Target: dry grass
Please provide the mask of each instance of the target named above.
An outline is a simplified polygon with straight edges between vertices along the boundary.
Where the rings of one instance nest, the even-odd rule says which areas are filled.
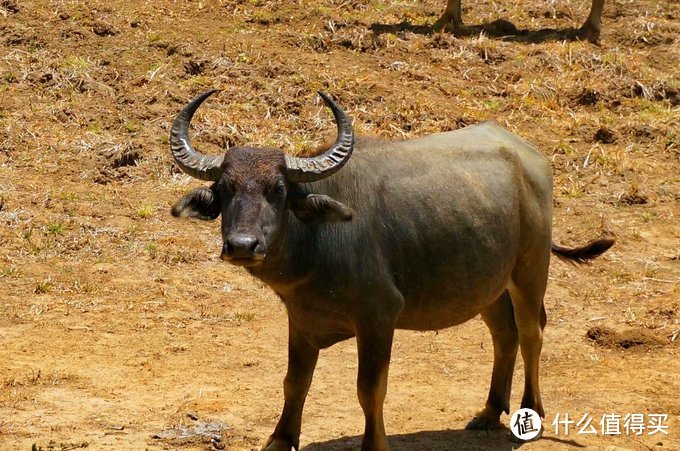
[[[680,175],[680,25],[680,7],[673,1],[606,2],[602,43],[549,41],[531,44],[482,35],[460,38],[446,33],[426,34],[422,26],[435,21],[444,0],[358,1],[290,1],[115,2],[33,1],[0,3],[0,291],[0,326],[23,344],[4,349],[0,406],[31,410],[30,391],[13,398],[9,390],[38,390],[85,377],[97,381],[86,365],[74,362],[72,372],[43,373],[33,385],[20,363],[12,363],[22,349],[51,349],[42,360],[61,358],[83,345],[83,361],[112,346],[101,337],[124,335],[131,350],[125,364],[142,367],[150,359],[142,337],[153,342],[161,356],[181,354],[188,360],[203,358],[188,335],[180,342],[166,342],[188,331],[227,327],[255,330],[272,317],[267,309],[254,302],[273,295],[238,271],[226,274],[217,264],[220,241],[216,225],[175,222],[166,213],[173,200],[199,183],[178,172],[169,155],[167,134],[173,117],[187,100],[210,87],[221,89],[197,113],[192,132],[194,143],[206,153],[218,153],[233,145],[277,146],[291,153],[309,152],[334,134],[333,120],[314,91],[321,89],[335,96],[353,118],[357,132],[389,139],[405,139],[494,119],[534,143],[552,162],[555,174],[555,239],[563,243],[580,243],[600,234],[614,234],[619,242],[602,262],[585,271],[554,264],[548,306],[558,328],[562,317],[574,321],[564,335],[582,337],[594,317],[609,327],[644,328],[669,343],[678,335]],[[579,25],[590,2],[563,0],[556,2],[468,2],[464,13],[467,24],[489,23],[501,16],[521,29],[562,28]],[[39,437],[34,427],[11,420],[11,426],[0,425],[0,435]],[[243,371],[271,365],[262,355],[237,359]],[[431,337],[422,344],[432,353],[444,345]],[[216,344],[229,328],[203,338]],[[584,352],[573,338],[566,352]],[[594,350],[595,361],[617,361]]]

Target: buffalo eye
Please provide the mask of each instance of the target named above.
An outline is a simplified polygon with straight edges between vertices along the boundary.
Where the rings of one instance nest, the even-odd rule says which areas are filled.
[[[277,181],[270,189],[270,194],[277,196],[280,196],[284,194],[286,189],[285,184],[283,181]]]

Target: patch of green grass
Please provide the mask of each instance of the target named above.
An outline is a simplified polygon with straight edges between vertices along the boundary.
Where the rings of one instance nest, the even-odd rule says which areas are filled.
[[[260,24],[265,25],[271,24],[276,22],[277,18],[270,12],[262,9],[258,9],[253,13],[252,18],[253,21]]]
[[[195,260],[195,255],[185,250],[181,249],[173,253],[170,253],[164,256],[164,261],[169,264],[190,263]]]
[[[663,102],[660,102],[644,98],[637,98],[635,104],[637,111],[637,120],[644,123],[656,123],[660,121],[665,121],[672,118],[676,114],[674,109],[671,108]]]
[[[42,46],[38,40],[34,38],[31,38],[28,43],[28,47],[30,52],[34,52],[40,49]]]
[[[70,55],[63,60],[63,66],[67,68],[82,70],[88,69],[91,65],[91,63],[87,57],[74,55]]]
[[[615,280],[622,281],[628,281],[632,280],[632,275],[628,272],[622,269],[618,269],[620,270],[613,271],[612,276]]]
[[[213,82],[211,78],[203,75],[198,75],[189,78],[185,80],[182,84],[185,84],[189,86],[211,86]]]
[[[569,144],[567,143],[561,142],[558,146],[555,151],[555,153],[560,154],[567,155],[571,155],[575,153],[575,149]]]
[[[152,44],[157,42],[160,41],[162,36],[161,35],[159,32],[153,32],[148,34],[148,42]]]
[[[158,246],[154,243],[147,243],[144,247],[144,249],[149,255],[152,259],[155,259],[158,255],[159,251]]]
[[[73,284],[73,288],[75,292],[79,293],[88,294],[94,294],[99,292],[99,287],[90,283],[89,281],[81,282],[80,280],[76,280]]]
[[[40,247],[35,244],[32,240],[34,227],[30,226],[27,230],[24,231],[22,235],[24,239],[26,242],[27,247],[30,252],[34,254],[38,254],[41,250]]]
[[[9,267],[2,268],[0,271],[0,277],[18,277],[20,274],[19,269],[15,266],[7,266]]]
[[[89,448],[89,443],[85,441],[83,442],[58,442],[54,440],[50,440],[47,445],[42,446],[35,443],[31,446],[31,451],[63,451],[72,450],[80,448]]]
[[[47,225],[45,229],[45,233],[49,235],[62,235],[66,232],[66,227],[63,223],[59,222],[55,222]]]
[[[155,209],[152,205],[144,204],[139,207],[136,213],[137,217],[143,219],[147,219],[151,218],[154,214],[155,213]]]
[[[500,106],[500,102],[494,99],[488,99],[483,101],[483,108],[489,111],[496,111],[498,110]]]
[[[234,315],[234,319],[238,321],[242,321],[247,322],[251,321],[255,318],[255,314],[252,312],[236,312]]]
[[[141,126],[138,122],[134,121],[126,121],[123,126],[124,130],[128,133],[136,133],[140,131],[141,130]]]
[[[612,66],[618,68],[623,65],[624,61],[623,55],[616,49],[605,53],[602,57],[602,62],[604,66]]]
[[[42,281],[40,281],[36,282],[33,292],[35,294],[45,294],[51,292],[53,288],[53,283],[51,279],[52,278],[49,278]]]
[[[59,195],[59,199],[64,200],[62,201],[75,202],[79,200],[79,199],[78,195],[74,192],[68,191],[62,191]]]
[[[86,131],[96,134],[97,134],[101,133],[103,128],[100,122],[98,121],[91,121],[86,127]]]
[[[564,195],[570,198],[576,199],[581,198],[585,195],[585,191],[583,186],[580,183],[572,182],[568,185],[562,186],[561,191]]]

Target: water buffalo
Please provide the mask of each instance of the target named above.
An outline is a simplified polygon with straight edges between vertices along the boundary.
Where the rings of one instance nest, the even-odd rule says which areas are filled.
[[[587,19],[578,31],[578,37],[582,39],[586,39],[591,42],[595,43],[599,40],[601,19],[604,5],[604,0],[592,0],[591,10]],[[451,27],[455,30],[463,28],[461,5],[461,0],[447,0],[447,5],[443,14],[433,25],[433,29],[438,30]]]
[[[174,160],[185,173],[213,184],[189,192],[171,208],[175,217],[222,218],[222,259],[244,268],[274,289],[286,306],[289,323],[289,362],[284,384],[285,405],[279,421],[264,450],[298,449],[303,406],[318,358],[319,350],[356,336],[359,356],[358,397],[366,418],[362,450],[388,450],[383,418],[383,409],[394,329],[435,330],[459,324],[481,314],[493,337],[494,360],[490,391],[484,409],[466,426],[471,430],[497,427],[502,412],[508,412],[512,377],[518,346],[525,363],[526,380],[521,405],[544,415],[539,389],[539,360],[546,317],[543,301],[551,252],[570,261],[584,262],[598,256],[613,244],[613,240],[601,239],[579,248],[560,247],[551,242],[552,180],[550,165],[540,152],[523,139],[492,122],[402,142],[389,142],[355,137],[349,118],[329,96],[319,93],[334,115],[339,133],[334,144],[318,156],[306,158],[290,156],[277,148],[233,147],[222,156],[206,156],[193,149],[188,133],[190,121],[201,103],[215,91],[208,91],[190,102],[175,119],[170,137]]]

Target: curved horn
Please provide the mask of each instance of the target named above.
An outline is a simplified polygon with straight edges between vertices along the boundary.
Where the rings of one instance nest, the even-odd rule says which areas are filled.
[[[221,166],[225,156],[207,156],[198,152],[192,147],[188,133],[190,122],[195,112],[202,103],[217,90],[210,90],[193,99],[178,115],[173,123],[170,134],[170,140],[173,156],[176,162],[182,171],[191,176],[202,180],[213,181],[219,180],[222,172]]]
[[[318,91],[324,102],[332,111],[337,125],[338,133],[335,143],[325,152],[321,155],[308,158],[303,158],[286,155],[285,160],[287,169],[286,177],[290,182],[297,183],[304,183],[316,181],[332,175],[343,167],[349,159],[352,153],[354,145],[354,135],[352,126],[346,114],[329,96],[322,92]]]

